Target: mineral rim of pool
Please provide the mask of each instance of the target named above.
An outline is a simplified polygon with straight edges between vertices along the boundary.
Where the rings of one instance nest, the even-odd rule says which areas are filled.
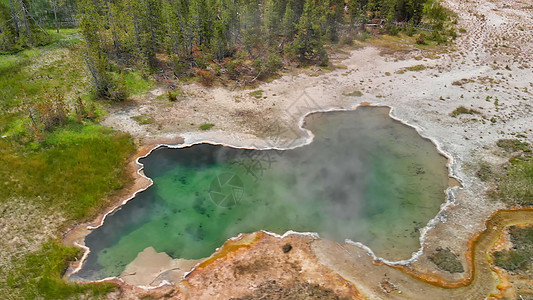
[[[165,252],[174,258],[193,259],[208,257],[229,238],[263,229],[280,234],[290,230],[302,232],[316,232],[323,238],[342,242],[346,239],[362,243],[370,247],[377,256],[390,260],[408,259],[419,247],[420,230],[437,214],[446,197],[445,191],[448,186],[447,159],[439,153],[432,142],[420,136],[415,129],[390,118],[388,108],[361,107],[354,111],[317,113],[306,116],[304,126],[316,135],[311,144],[290,150],[248,150],[205,144],[179,149],[160,148],[142,160],[145,174],[154,180],[154,185],[142,192],[113,214],[107,217],[104,224],[86,237],[86,244],[91,251],[82,269],[72,277],[88,280],[95,280],[119,275],[138,253],[151,246],[159,252]]]

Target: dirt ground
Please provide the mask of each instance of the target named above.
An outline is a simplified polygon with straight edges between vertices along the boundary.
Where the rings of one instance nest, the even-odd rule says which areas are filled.
[[[288,142],[307,143],[312,139],[310,133],[299,129],[303,118],[308,112],[341,109],[352,109],[363,103],[391,106],[393,116],[415,127],[421,135],[431,138],[451,159],[450,174],[462,182],[464,188],[449,190],[449,199],[423,232],[420,252],[404,263],[411,271],[421,274],[430,274],[449,281],[459,281],[471,272],[466,255],[459,256],[466,273],[451,274],[438,268],[428,258],[438,247],[460,254],[466,253],[473,236],[484,229],[485,221],[497,210],[503,208],[503,204],[494,202],[484,195],[488,187],[475,176],[477,164],[483,161],[493,164],[501,164],[509,158],[494,145],[498,139],[519,137],[533,142],[533,0],[446,0],[444,4],[458,14],[458,28],[464,29],[453,46],[437,51],[429,51],[406,45],[409,51],[393,51],[373,46],[338,53],[332,57],[332,63],[341,67],[326,73],[313,69],[296,74],[289,74],[251,90],[233,90],[221,87],[206,88],[196,84],[181,85],[184,94],[176,103],[166,100],[164,88],[158,88],[119,107],[114,107],[103,123],[116,129],[128,132],[142,141],[183,138],[187,144],[206,141],[242,147],[266,148],[287,146]],[[243,262],[254,263],[251,252],[240,250],[212,265],[210,272],[198,268],[187,278],[188,292],[196,299],[242,297],[261,298],[254,293],[277,288],[283,296],[285,287],[290,286],[305,292],[330,294],[341,298],[360,285],[337,279],[313,257],[312,252],[321,257],[321,264],[327,260],[323,253],[335,254],[336,246],[326,242],[319,243],[300,257],[297,269],[273,262],[256,264],[252,273],[241,278],[246,284],[229,283]],[[363,256],[370,261],[357,265],[372,274],[375,263],[367,249],[352,245],[344,245],[346,253],[351,253],[346,261],[331,263],[348,265]],[[375,278],[385,293],[367,288],[362,294],[369,298],[404,298],[386,278]],[[480,114],[451,116],[451,111],[460,106],[475,109]],[[279,249],[280,239],[268,238],[259,243],[271,243],[272,250]],[[141,125],[131,117],[150,117],[149,124]],[[201,131],[198,126],[207,123],[215,124],[211,130]],[[408,67],[424,65],[416,71],[404,71]],[[185,295],[182,286],[171,295]],[[298,278],[289,279],[286,274],[299,274]],[[328,274],[325,279],[311,274]],[[282,273],[279,268],[290,268]]]

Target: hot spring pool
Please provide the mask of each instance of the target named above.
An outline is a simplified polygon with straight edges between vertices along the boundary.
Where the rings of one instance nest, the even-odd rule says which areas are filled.
[[[379,256],[391,260],[408,259],[419,247],[419,229],[435,216],[445,199],[445,191],[448,186],[447,160],[429,140],[423,138],[412,128],[390,118],[388,108],[374,107],[361,107],[354,111],[318,113],[306,117],[304,126],[316,135],[311,144],[290,150],[246,150],[205,144],[179,149],[160,148],[141,161],[146,175],[154,180],[154,185],[108,217],[104,224],[86,237],[86,244],[91,250],[83,268],[72,277],[91,280],[119,275],[138,253],[150,246],[175,258],[196,259],[209,256],[230,237],[263,229],[280,234],[290,230],[305,232],[317,232],[321,237],[341,242],[347,239],[364,243]]]

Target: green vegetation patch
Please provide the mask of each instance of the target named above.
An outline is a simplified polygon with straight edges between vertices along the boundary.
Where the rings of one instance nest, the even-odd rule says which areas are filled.
[[[349,93],[345,93],[342,95],[356,97],[360,97],[364,94],[361,91],[357,90]]]
[[[498,251],[493,253],[494,263],[497,266],[510,271],[518,270],[525,271],[532,270],[533,264],[533,226],[524,227],[512,226],[509,230],[510,238],[513,245],[512,249]]]
[[[255,90],[257,91],[253,91],[248,94],[253,97],[258,98],[258,99],[263,97],[263,92],[265,91],[261,90]]]
[[[211,128],[215,126],[215,124],[211,123],[205,123],[201,125],[200,124],[199,128],[204,131],[210,130]]]
[[[451,116],[455,117],[462,114],[480,114],[480,112],[474,109],[469,109],[463,106],[458,106],[453,112],[452,110]]]
[[[66,281],[61,278],[69,262],[81,257],[81,248],[72,248],[63,246],[59,240],[51,240],[43,245],[39,251],[27,255],[22,259],[15,262],[14,272],[8,274],[5,284],[9,290],[4,290],[0,287],[0,296],[4,299],[70,299],[78,298],[80,294],[91,299],[103,299],[105,295],[115,289],[115,285],[109,283],[85,284],[81,285],[76,283]]]
[[[148,92],[150,88],[154,87],[154,82],[147,76],[143,76],[140,72],[136,71],[137,72],[129,72],[124,75],[124,79],[126,88],[131,95],[139,95]]]
[[[533,205],[533,157],[528,155],[510,159],[510,164],[505,167],[505,174],[498,176],[498,186],[497,191],[492,195],[511,205],[522,205],[529,206]]]
[[[517,139],[501,139],[497,141],[497,146],[509,152],[516,152],[518,151],[531,152],[530,144],[526,142],[523,142]]]
[[[413,66],[409,67],[404,68],[409,71],[421,71],[426,69],[427,67],[424,65],[421,64]]]
[[[177,101],[185,95],[185,94],[182,90],[178,89],[175,90],[166,92],[168,93],[166,95],[167,100],[171,102],[175,102]]]
[[[153,118],[143,115],[139,115],[141,116],[133,116],[130,118],[134,120],[139,123],[138,124],[142,125],[146,125],[151,124],[154,122]]]
[[[31,125],[30,118],[30,111],[39,111],[39,106],[43,105],[51,107],[45,103],[50,100],[55,103],[57,98],[63,98],[67,109],[76,105],[78,96],[82,97],[86,106],[86,110],[94,119],[101,110],[95,102],[89,98],[88,76],[79,47],[78,43],[62,43],[65,38],[46,46],[33,48],[13,54],[0,56],[0,135],[14,136],[19,140],[29,140],[31,133],[28,129]]]
[[[83,65],[83,59],[77,55],[77,48],[70,48],[59,50],[52,50],[52,46],[48,46],[26,50],[16,54],[8,55],[3,55],[0,59],[0,107],[4,112],[21,105],[24,102],[31,102],[34,97],[40,95],[46,90],[51,91],[57,88],[61,93],[66,94],[80,90],[84,90],[84,81],[86,77],[85,68],[78,67]]]
[[[476,176],[482,180],[482,181],[486,181],[495,177],[493,176],[495,175],[490,165],[486,163],[481,163],[478,170],[476,172]]]
[[[105,200],[125,184],[128,177],[124,172],[127,161],[135,149],[132,139],[128,136],[97,124],[93,120],[103,113],[99,104],[91,97],[89,89],[89,74],[86,70],[76,30],[62,30],[62,34],[53,34],[51,44],[0,56],[0,182],[0,201],[7,206],[16,199],[22,207],[47,207],[66,219],[47,221],[53,223],[52,228],[61,228],[93,217],[109,204]],[[73,260],[79,253],[79,249],[62,247],[59,241],[53,240],[41,246],[39,239],[32,240],[37,233],[31,228],[27,228],[20,240],[26,240],[40,250],[30,253],[8,255],[8,268],[0,269],[0,299],[60,299],[97,298],[113,289],[112,285],[79,285],[67,282],[61,278],[68,260]],[[140,85],[137,75],[124,75],[125,81],[138,90],[145,89],[147,85]],[[59,238],[58,233],[52,232],[53,237]],[[2,247],[1,251],[10,251]]]
[[[129,157],[134,150],[133,142],[129,136],[95,124],[85,125],[73,123],[48,134],[42,143],[32,142],[24,146],[18,145],[11,139],[0,139],[0,176],[4,179],[3,186],[0,190],[0,199],[6,199],[17,196],[21,196],[46,202],[48,206],[54,207],[64,212],[69,218],[74,220],[85,219],[92,216],[106,205],[103,198],[112,192],[121,188],[125,181],[122,171]]]
[[[409,67],[407,67],[400,69],[395,72],[397,74],[403,74],[407,72],[408,71],[421,71],[427,69],[428,67],[424,65],[420,64],[417,65]]]
[[[438,268],[451,273],[463,273],[464,269],[457,255],[449,249],[436,248],[436,250],[429,258]]]
[[[426,39],[426,37],[424,33],[420,33],[416,38],[415,42],[416,42],[417,45],[425,45],[427,44]]]
[[[452,81],[452,85],[458,86],[462,86],[462,85],[475,81],[471,79],[462,78],[464,79],[454,81],[453,83]]]

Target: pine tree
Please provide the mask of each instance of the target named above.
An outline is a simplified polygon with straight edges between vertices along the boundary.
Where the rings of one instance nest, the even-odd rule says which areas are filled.
[[[298,20],[299,20],[302,15],[304,10],[304,6],[306,2],[306,0],[288,0],[288,4],[292,6],[291,7],[295,14],[295,19]]]
[[[225,34],[226,38],[226,42],[229,49],[233,48],[238,41],[238,37],[240,29],[239,8],[240,4],[238,0],[218,0],[221,2],[219,6],[219,17],[226,26],[226,30]]]
[[[12,21],[11,15],[9,9],[5,4],[0,2],[0,53],[5,52],[10,52],[16,50],[17,46],[16,41],[16,32],[14,24]]]
[[[119,1],[112,2],[109,0],[105,0],[103,10],[105,13],[105,17],[106,27],[110,28],[111,32],[111,37],[112,39],[114,52],[116,59],[119,59],[121,51],[121,41],[118,34],[118,29],[120,25],[120,16],[121,6],[120,8],[121,2]]]
[[[15,0],[9,0],[10,10],[15,32],[15,36],[18,38],[20,35],[19,18],[15,5],[16,5]]]
[[[291,48],[292,52],[303,62],[317,60],[321,65],[325,65],[327,62],[327,54],[323,46],[322,35],[320,29],[320,18],[318,14],[316,14],[317,7],[314,0],[306,0],[301,18],[300,19],[297,28],[298,29],[297,36]]]
[[[141,49],[147,64],[150,68],[155,69],[157,65],[156,55],[158,47],[161,45],[160,35],[161,31],[161,22],[162,18],[161,9],[162,4],[160,0],[139,0],[141,10],[137,16],[140,20],[141,42]]]
[[[287,3],[286,7],[282,21],[281,30],[282,28],[282,33],[286,41],[292,41],[296,32],[296,29],[295,14],[291,6],[291,2]]]
[[[330,41],[337,42],[339,39],[339,30],[344,23],[345,19],[344,18],[344,10],[345,0],[330,0],[329,3],[328,23],[328,27],[327,36]]]
[[[178,19],[174,20],[177,21],[179,27],[176,32],[179,38],[176,40],[177,44],[174,48],[178,49],[177,54],[182,57],[190,57],[192,54],[194,44],[194,40],[196,35],[196,28],[193,17],[192,5],[191,5],[189,0],[173,0],[173,6]]]
[[[418,24],[421,22],[423,15],[424,5],[425,1],[423,0],[408,0],[408,5],[410,13],[409,19],[406,21],[411,21],[411,19],[414,24]]]
[[[327,63],[327,54],[324,48],[324,41],[336,42],[347,27],[343,26],[348,19],[352,31],[358,22],[363,27],[368,17],[388,17],[390,23],[397,21],[421,22],[424,0],[211,0],[80,0],[81,31],[87,42],[85,54],[86,60],[98,90],[104,95],[113,77],[111,69],[126,66],[142,66],[153,72],[159,65],[157,58],[165,53],[174,64],[174,71],[178,75],[196,67],[207,68],[216,59],[221,60],[234,54],[248,52],[248,57],[240,61],[253,60],[256,66],[263,64],[271,57],[272,65],[277,65],[281,53],[289,54],[303,62]],[[21,7],[30,0],[9,0],[12,5],[9,9],[5,3],[0,8],[0,50],[12,44],[13,37],[32,38],[31,29],[26,31],[26,20],[30,20]],[[344,17],[346,4],[349,17]]]
[[[47,32],[38,26],[35,21],[29,10],[30,4],[30,0],[9,0],[0,2],[0,52],[15,52],[27,47],[42,45],[48,42],[49,38]],[[7,5],[9,3],[9,8]]]
[[[280,18],[280,13],[277,8],[276,0],[265,0],[263,3],[264,8],[263,11],[263,32],[265,36],[265,40],[266,40],[268,44],[273,45],[277,42],[279,34]]]
[[[85,44],[83,56],[93,80],[98,98],[99,97],[106,98],[110,98],[113,85],[112,79],[108,73],[109,64],[107,56],[103,48],[103,41],[100,34],[103,30],[103,20],[98,12],[99,8],[97,5],[101,5],[101,3],[94,0],[79,0],[80,20],[80,32],[83,36],[85,40]]]
[[[209,48],[213,34],[213,28],[214,22],[213,13],[212,8],[213,10],[212,0],[192,0],[190,6],[191,4],[191,12],[190,17],[193,21],[195,25],[196,37],[196,41],[199,46],[205,50]]]
[[[214,29],[212,41],[212,48],[215,53],[216,58],[220,60],[224,58],[228,53],[229,28],[230,24],[229,23],[229,17],[226,11],[222,10],[223,9],[218,9],[218,15],[213,25]]]
[[[349,0],[347,3],[348,16],[349,16],[350,31],[354,31],[356,23],[359,21],[359,17],[361,13],[361,11],[359,7],[359,4],[357,0]]]
[[[253,52],[254,47],[259,43],[260,39],[261,32],[260,23],[260,16],[259,5],[258,1],[254,0],[244,0],[242,15],[243,15],[242,21],[243,37],[243,43],[250,56],[255,59]]]
[[[164,19],[163,21],[165,29],[164,40],[164,45],[168,53],[173,57],[178,54],[181,50],[183,46],[183,37],[182,28],[180,22],[180,17],[179,10],[180,1],[168,0],[163,2],[162,11],[162,16]]]

